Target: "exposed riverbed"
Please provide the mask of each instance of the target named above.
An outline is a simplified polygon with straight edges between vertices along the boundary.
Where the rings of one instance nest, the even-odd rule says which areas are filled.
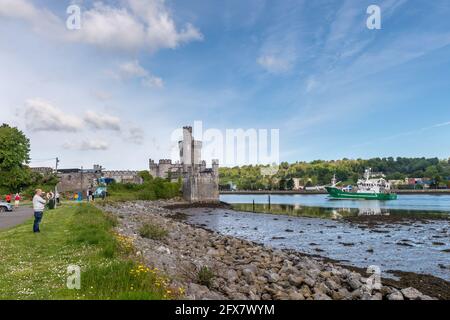
[[[180,211],[185,210],[192,215],[189,219],[202,219],[214,226],[210,219],[221,220],[223,215],[238,221],[244,216],[256,219],[262,215],[231,212],[227,210],[202,208],[188,209],[192,204],[177,200],[151,202],[141,201],[122,203],[102,203],[102,209],[116,216],[119,221],[115,231],[133,242],[134,254],[143,264],[160,270],[170,278],[170,287],[186,289],[185,299],[246,299],[259,300],[288,299],[303,300],[320,299],[353,300],[357,299],[370,300],[388,299],[393,300],[428,300],[433,298],[450,299],[448,282],[437,278],[419,277],[413,273],[411,279],[396,281],[383,278],[381,282],[376,280],[374,272],[365,273],[365,270],[353,270],[323,258],[311,257],[294,250],[281,250],[265,246],[219,232],[211,231],[185,223],[186,215]],[[141,234],[140,229],[145,224],[164,229],[168,232],[162,239]],[[207,283],[204,275],[200,277],[202,270],[208,271]]]
[[[367,223],[355,223],[351,221],[303,217],[280,214],[275,215],[271,214],[245,212],[223,209],[192,208],[183,210],[188,216],[188,223],[202,226],[220,233],[241,238],[277,248],[288,248],[309,254],[318,255],[341,261],[346,264],[365,268],[370,265],[379,265],[385,277],[392,276],[386,271],[391,270],[397,270],[434,275],[450,282],[450,224],[448,220],[433,219],[401,220],[394,223],[387,221],[368,227]]]

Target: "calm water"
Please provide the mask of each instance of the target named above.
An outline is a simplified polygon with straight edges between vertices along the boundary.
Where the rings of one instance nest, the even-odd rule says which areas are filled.
[[[270,200],[271,204],[270,209],[268,203],[268,195],[221,195],[220,200],[232,204],[235,209],[246,211],[253,211],[253,201],[255,201],[255,212],[266,212],[299,216],[330,218],[338,218],[343,216],[368,215],[399,215],[413,217],[436,216],[450,217],[450,195],[399,195],[397,200],[386,201],[360,200],[341,200],[329,199],[328,195],[271,195]]]

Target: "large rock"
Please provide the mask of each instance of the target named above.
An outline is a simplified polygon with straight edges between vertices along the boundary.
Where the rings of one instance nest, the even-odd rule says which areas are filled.
[[[289,298],[289,299],[294,300],[305,300],[305,297],[299,292],[292,292],[288,294]]]
[[[252,283],[255,281],[255,270],[254,270],[251,268],[244,268],[242,271],[242,273],[245,278],[247,282]]]
[[[327,279],[325,283],[327,287],[331,289],[332,290],[338,290],[340,287],[336,282],[331,279]]]
[[[422,295],[422,293],[416,289],[411,287],[409,287],[401,290],[401,292],[403,295],[405,297],[410,300],[418,300]]]
[[[191,297],[192,299],[199,300],[222,300],[226,298],[218,293],[210,291],[206,286],[200,285],[194,283],[190,283],[186,292],[187,297]]]
[[[290,284],[294,286],[299,287],[304,283],[304,278],[300,276],[296,276],[291,274],[291,275],[288,276],[288,280]]]
[[[280,276],[277,273],[273,272],[266,272],[265,276],[269,283],[275,283],[279,281],[280,280]]]
[[[307,276],[305,277],[304,278],[304,283],[308,285],[311,288],[313,288],[316,282],[317,281],[312,278],[308,276]]]
[[[403,294],[399,291],[398,290],[394,290],[393,292],[387,295],[387,299],[390,300],[404,300]]]
[[[313,296],[314,300],[332,300],[329,296],[324,293],[320,292],[316,292]]]
[[[353,273],[348,277],[347,282],[351,289],[354,290],[359,289],[362,285],[361,281],[360,280],[361,277],[355,276],[355,274]]]

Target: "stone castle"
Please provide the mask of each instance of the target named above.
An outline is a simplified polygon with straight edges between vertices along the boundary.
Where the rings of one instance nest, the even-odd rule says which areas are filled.
[[[181,177],[183,184],[183,196],[185,200],[192,202],[219,202],[219,160],[212,160],[212,168],[206,168],[206,162],[201,160],[201,154],[202,142],[194,140],[192,132],[192,127],[183,127],[183,140],[178,142],[180,153],[180,161],[175,163],[167,159],[161,159],[157,165],[153,159],[149,159],[149,166],[150,174],[155,177],[168,178],[172,180],[177,180]]]

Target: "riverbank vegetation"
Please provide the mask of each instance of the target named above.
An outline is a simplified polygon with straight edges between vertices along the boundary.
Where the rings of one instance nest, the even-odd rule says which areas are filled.
[[[12,229],[0,232],[0,254],[2,261],[0,265],[0,299],[161,299],[172,298],[171,293],[178,291],[168,289],[168,279],[157,270],[145,266],[134,254],[133,239],[113,233],[113,229],[117,222],[115,218],[88,204],[71,204],[45,213],[40,234],[31,233],[31,221]],[[80,290],[67,288],[67,269],[70,264],[81,267]]]
[[[108,199],[115,201],[151,200],[164,199],[170,199],[181,195],[181,181],[175,182],[170,182],[161,178],[153,178],[146,170],[139,173],[144,180],[143,184],[119,183],[113,183],[108,186]]]
[[[404,158],[400,157],[396,158],[388,157],[390,158],[375,158],[366,160],[360,159],[355,160],[347,159],[327,161],[319,160],[308,162],[297,162],[290,164],[286,162],[282,162],[279,167],[275,169],[275,174],[271,176],[262,174],[267,166],[256,165],[228,168],[220,168],[220,183],[223,187],[231,183],[241,190],[290,190],[294,188],[294,183],[293,178],[300,178],[301,185],[308,186],[324,185],[329,184],[334,174],[336,174],[336,178],[344,184],[355,184],[359,178],[361,178],[366,168],[372,168],[372,172],[380,172],[386,175],[386,178],[390,180],[403,180],[408,177],[413,178],[429,178],[432,182],[432,187],[444,187],[448,186],[450,178],[450,160],[441,160],[437,158]]]

